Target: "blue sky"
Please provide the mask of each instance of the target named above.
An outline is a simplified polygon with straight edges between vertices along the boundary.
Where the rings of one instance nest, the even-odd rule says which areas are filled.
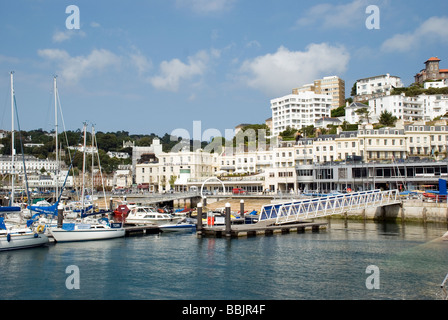
[[[441,60],[441,68],[448,68],[448,4],[446,0],[432,1],[430,5],[421,1],[381,0],[315,1],[279,0],[274,1],[234,0],[162,0],[104,1],[19,0],[0,1],[0,128],[10,130],[9,73],[14,70],[16,96],[22,130],[40,129],[51,130],[54,125],[52,89],[54,74],[58,75],[58,86],[66,130],[81,129],[83,120],[94,123],[97,131],[105,132],[123,130],[136,134],[162,134],[181,128],[193,133],[193,121],[201,121],[201,131],[214,128],[223,133],[241,123],[262,123],[271,116],[269,100],[290,93],[291,89],[325,76],[337,75],[346,81],[346,97],[356,79],[388,73],[401,77],[405,85],[411,84],[415,75],[429,57],[438,56]],[[80,29],[66,29],[66,8],[75,4],[80,10]],[[369,30],[366,26],[366,7],[376,5],[380,11],[380,29]]]

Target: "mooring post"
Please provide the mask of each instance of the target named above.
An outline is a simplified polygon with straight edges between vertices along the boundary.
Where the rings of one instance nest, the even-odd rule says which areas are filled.
[[[240,200],[240,215],[243,220],[243,223],[245,223],[244,207],[244,200],[242,200],[244,199]]]
[[[114,216],[113,210],[114,212],[113,205],[113,199],[112,197],[110,198],[109,209],[110,211],[108,215],[109,215],[109,220],[111,220],[115,217]]]
[[[231,210],[230,203],[226,203],[225,206],[225,235],[229,237],[231,236]]]
[[[202,228],[203,230],[202,223],[202,203],[198,203],[197,206],[197,235],[202,235]]]
[[[58,205],[57,212],[58,210],[57,216],[58,214],[57,221],[57,226],[58,228],[62,228],[63,224],[63,207],[62,205]]]

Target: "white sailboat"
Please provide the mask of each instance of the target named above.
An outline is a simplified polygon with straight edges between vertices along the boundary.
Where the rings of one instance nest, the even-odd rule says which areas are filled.
[[[55,228],[50,231],[56,242],[90,241],[95,240],[102,240],[118,238],[125,236],[125,229],[123,228],[121,223],[109,223],[108,219],[102,220],[100,218],[98,223],[65,223],[62,228]]]
[[[44,233],[44,226],[38,226],[35,231],[31,226],[22,226],[14,224],[6,225],[3,217],[0,217],[0,251],[21,249],[33,247],[42,246],[49,243],[49,239]],[[14,174],[14,156],[15,152],[14,145],[14,96],[13,72],[11,72],[11,99],[12,121],[11,137],[12,141],[12,174]],[[11,202],[12,207],[14,203],[14,178],[12,179]]]
[[[64,223],[62,227],[52,228],[50,231],[56,242],[82,241],[99,240],[112,239],[126,236],[125,235],[125,230],[121,223],[110,223],[107,218],[102,218],[97,221],[92,223],[86,223],[82,221],[73,223]],[[84,124],[84,143],[83,154],[84,165],[85,167],[86,137],[86,124]],[[84,208],[84,167],[83,170],[83,178],[81,208]]]
[[[27,227],[16,227],[4,228],[0,227],[0,251],[15,250],[42,246],[49,243],[49,239],[44,233],[40,232],[36,232],[31,229]]]

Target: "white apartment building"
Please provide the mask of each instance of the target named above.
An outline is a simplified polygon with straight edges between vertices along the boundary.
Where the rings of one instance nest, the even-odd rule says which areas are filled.
[[[441,79],[443,80],[432,81],[428,81],[424,82],[424,87],[425,89],[434,88],[441,88],[448,87],[448,79]]]
[[[14,168],[15,166],[15,172],[19,174],[23,174],[25,172],[24,167],[24,162],[27,173],[37,172],[41,172],[43,168],[47,172],[55,172],[57,167],[57,161],[53,160],[45,159],[39,159],[29,155],[25,155],[24,159],[21,153],[15,156]],[[8,155],[2,155],[0,158],[0,174],[8,174],[12,172],[12,157]]]
[[[404,87],[400,77],[392,76],[389,74],[385,74],[387,75],[382,75],[365,78],[357,80],[356,85],[356,96],[354,97],[354,101],[364,101],[368,100],[372,98],[390,94],[393,88],[399,88]]]
[[[408,97],[403,94],[399,95],[389,95],[375,98],[368,100],[369,106],[370,118],[373,123],[377,122],[382,112],[385,111],[389,112],[398,119],[402,119],[408,121],[415,121],[422,120],[424,117],[423,103],[419,97]]]
[[[308,91],[304,92],[300,92],[297,94],[292,94],[271,100],[272,119],[273,127],[273,136],[277,136],[288,127],[298,129],[311,125],[314,125],[317,120],[326,117],[330,117],[332,97],[324,94],[316,94],[313,92]]]
[[[424,119],[422,120],[429,121],[436,117],[443,116],[448,112],[448,95],[444,94],[440,94],[430,95],[423,94],[423,95],[418,96],[419,100],[422,102],[422,106],[424,115]]]

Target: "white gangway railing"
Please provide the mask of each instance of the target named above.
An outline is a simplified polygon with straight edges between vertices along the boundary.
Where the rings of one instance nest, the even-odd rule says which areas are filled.
[[[377,190],[355,192],[309,199],[304,199],[282,203],[266,205],[262,207],[259,220],[275,220],[276,224],[290,223],[302,220],[317,218],[337,214],[342,214],[346,212],[362,209],[384,206],[384,205],[397,204],[401,202],[398,190],[389,190],[385,191]]]

